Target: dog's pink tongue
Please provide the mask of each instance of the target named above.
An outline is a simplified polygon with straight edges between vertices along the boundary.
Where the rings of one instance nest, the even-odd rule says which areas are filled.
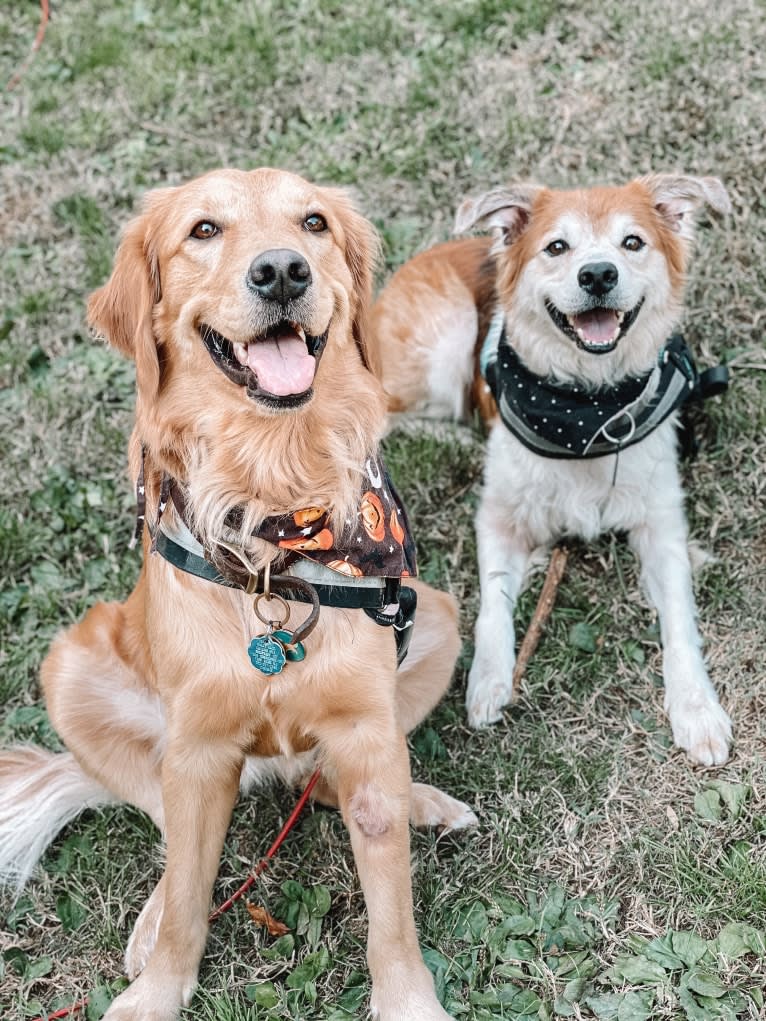
[[[308,353],[306,342],[290,329],[283,333],[249,343],[247,353],[247,364],[256,376],[260,389],[275,396],[284,396],[300,394],[309,389],[313,383],[316,367],[316,359]]]
[[[597,308],[579,314],[574,317],[575,328],[581,330],[587,342],[593,344],[608,344],[614,339],[617,333],[619,324],[616,312],[610,309]]]

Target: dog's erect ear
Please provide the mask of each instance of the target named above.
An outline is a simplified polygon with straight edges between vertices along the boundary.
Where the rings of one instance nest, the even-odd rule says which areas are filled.
[[[140,395],[153,397],[159,388],[160,371],[152,320],[153,307],[161,296],[157,259],[152,247],[150,232],[151,217],[148,210],[128,224],[123,233],[117,252],[112,273],[106,284],[90,296],[87,310],[88,322],[97,334],[103,336],[123,354],[133,358],[136,363],[137,384]]]
[[[345,258],[352,277],[354,293],[352,297],[352,330],[354,339],[366,368],[379,378],[382,373],[379,354],[371,342],[368,319],[372,298],[372,286],[374,266],[380,250],[380,243],[377,232],[371,223],[359,213],[349,193],[343,189],[325,188],[325,192],[340,223],[344,234]]]
[[[462,233],[476,226],[499,231],[504,244],[509,245],[520,236],[528,225],[535,200],[543,188],[535,184],[523,182],[493,189],[476,198],[466,198],[457,211],[454,229],[454,233]]]
[[[721,214],[731,212],[731,202],[724,186],[717,177],[698,177],[670,174],[651,174],[639,179],[651,194],[656,209],[673,231],[679,234],[686,240],[692,240],[694,235],[694,223],[695,215],[704,204]]]

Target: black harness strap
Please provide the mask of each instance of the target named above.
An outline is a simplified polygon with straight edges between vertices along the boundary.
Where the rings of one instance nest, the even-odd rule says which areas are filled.
[[[284,598],[319,606],[346,609],[360,609],[380,626],[393,628],[397,651],[397,662],[400,666],[407,654],[412,633],[418,596],[414,589],[401,585],[401,579],[394,577],[382,577],[382,584],[375,586],[313,583],[292,575],[271,575],[269,588]],[[172,501],[180,517],[184,521],[184,496],[177,483],[167,475],[162,476],[157,517],[150,529],[152,537],[151,551],[158,553],[173,567],[212,583],[256,594],[262,590],[260,577],[252,587],[252,576],[239,558],[221,549],[215,563],[206,556],[201,556],[177,542],[159,527],[167,502]],[[136,528],[131,545],[141,536],[146,516],[145,475],[144,465],[145,453],[143,449],[137,484],[137,517]],[[286,559],[291,562],[301,559],[287,552]],[[396,607],[395,612],[386,612],[389,607]],[[316,617],[312,611],[312,628]]]
[[[612,386],[589,389],[537,376],[526,367],[508,341],[504,324],[498,332],[498,323],[494,320],[494,329],[500,336],[495,346],[491,330],[486,342],[482,370],[495,400],[503,423],[522,444],[540,456],[559,459],[590,459],[615,454],[640,441],[688,401],[699,401],[724,391],[728,385],[728,370],[723,364],[698,373],[690,350],[680,334],[673,335],[664,346],[654,369],[640,377],[629,377]]]
[[[380,626],[393,627],[397,651],[397,664],[401,665],[408,652],[417,604],[416,590],[401,584],[399,579],[387,578],[382,587],[374,587],[309,583],[299,578],[288,575],[271,575],[270,588],[285,599],[313,604],[315,598],[321,606],[346,609],[361,609]],[[208,560],[188,550],[159,529],[155,533],[153,549],[174,567],[207,581],[227,587],[244,591],[248,575],[242,568],[243,580],[234,580],[228,571],[226,577]],[[396,613],[385,613],[386,607],[397,605]]]
[[[387,578],[383,586],[372,587],[343,585],[327,585],[311,582],[311,588],[315,590],[322,606],[351,609],[363,609],[378,612],[399,600],[402,588],[399,579]],[[188,550],[161,530],[157,531],[154,546],[155,550],[173,566],[185,572],[222,586],[242,590],[246,588],[249,576],[242,566],[237,577],[230,571],[228,561],[225,575],[210,561]],[[286,598],[306,602],[310,601],[303,589],[308,583],[302,579],[288,575],[279,575],[280,581],[279,594]],[[271,576],[272,587],[276,576]],[[290,582],[294,582],[294,589],[290,588]]]

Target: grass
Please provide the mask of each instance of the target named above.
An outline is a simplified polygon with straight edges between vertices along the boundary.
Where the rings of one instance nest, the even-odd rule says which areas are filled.
[[[16,91],[0,93],[0,246],[0,616],[0,739],[57,745],[40,699],[37,670],[52,636],[99,598],[124,598],[139,566],[126,547],[133,521],[124,459],[133,401],[132,368],[89,340],[83,321],[84,296],[106,276],[117,232],[146,188],[178,181],[216,165],[279,165],[326,182],[352,185],[385,241],[381,279],[415,251],[447,237],[459,198],[509,178],[533,178],[557,185],[623,180],[651,169],[719,174],[731,192],[735,211],[725,224],[702,223],[683,328],[705,365],[723,357],[732,368],[733,389],[703,412],[700,457],[685,469],[692,535],[717,557],[698,579],[700,615],[712,676],[736,725],[733,760],[720,771],[694,770],[672,746],[662,707],[656,625],[639,595],[635,565],[625,545],[609,538],[574,552],[549,629],[529,669],[519,702],[500,725],[479,734],[466,728],[461,699],[478,599],[472,520],[482,473],[482,436],[467,427],[397,432],[387,443],[387,458],[416,526],[424,577],[454,592],[461,606],[464,649],[453,691],[411,740],[414,772],[473,804],[482,822],[477,832],[456,836],[413,835],[416,912],[424,950],[444,1001],[458,1018],[763,1018],[766,807],[765,575],[763,434],[766,427],[766,247],[762,110],[764,21],[758,0],[552,4],[546,0],[462,0],[458,3],[192,0],[100,4],[73,0],[55,6],[45,41]],[[296,932],[277,942],[236,909],[213,929],[190,1016],[228,1021],[362,1017],[366,1002],[363,907],[340,817],[316,808],[304,817],[255,895],[276,914],[295,915]],[[162,870],[155,832],[139,812],[114,808],[85,815],[61,835],[19,903],[6,906],[0,937],[0,1016],[20,1021],[92,993],[95,1018],[121,983],[121,953],[135,916]],[[222,899],[263,851],[292,805],[293,793],[276,787],[237,806],[215,896]],[[9,79],[34,37],[39,6],[28,1],[0,10],[0,82]],[[538,581],[519,605],[519,632],[530,618]]]

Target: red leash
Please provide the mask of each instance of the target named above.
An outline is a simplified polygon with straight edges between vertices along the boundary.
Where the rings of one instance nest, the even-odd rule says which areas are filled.
[[[209,923],[215,921],[249,890],[257,878],[268,866],[269,860],[273,858],[298,819],[320,776],[320,770],[316,769],[290,815],[283,826],[274,842],[268,850],[265,856],[252,871],[249,877],[234,894],[210,914],[208,919]]]
[[[320,770],[316,769],[290,815],[284,824],[275,840],[264,856],[251,872],[247,879],[236,892],[210,914],[208,920],[210,924],[226,912],[250,889],[257,879],[268,866],[268,862],[274,857],[298,819],[320,777]],[[42,1017],[36,1018],[32,1021],[50,1021],[71,1016],[84,1009],[88,1003],[89,999],[85,998],[68,1007]]]
[[[64,1018],[79,1012],[79,1011],[84,1009],[88,1003],[88,999],[86,998],[68,1007],[47,1015],[45,1019],[41,1017],[34,1019],[34,1021],[54,1021],[54,1019]]]

